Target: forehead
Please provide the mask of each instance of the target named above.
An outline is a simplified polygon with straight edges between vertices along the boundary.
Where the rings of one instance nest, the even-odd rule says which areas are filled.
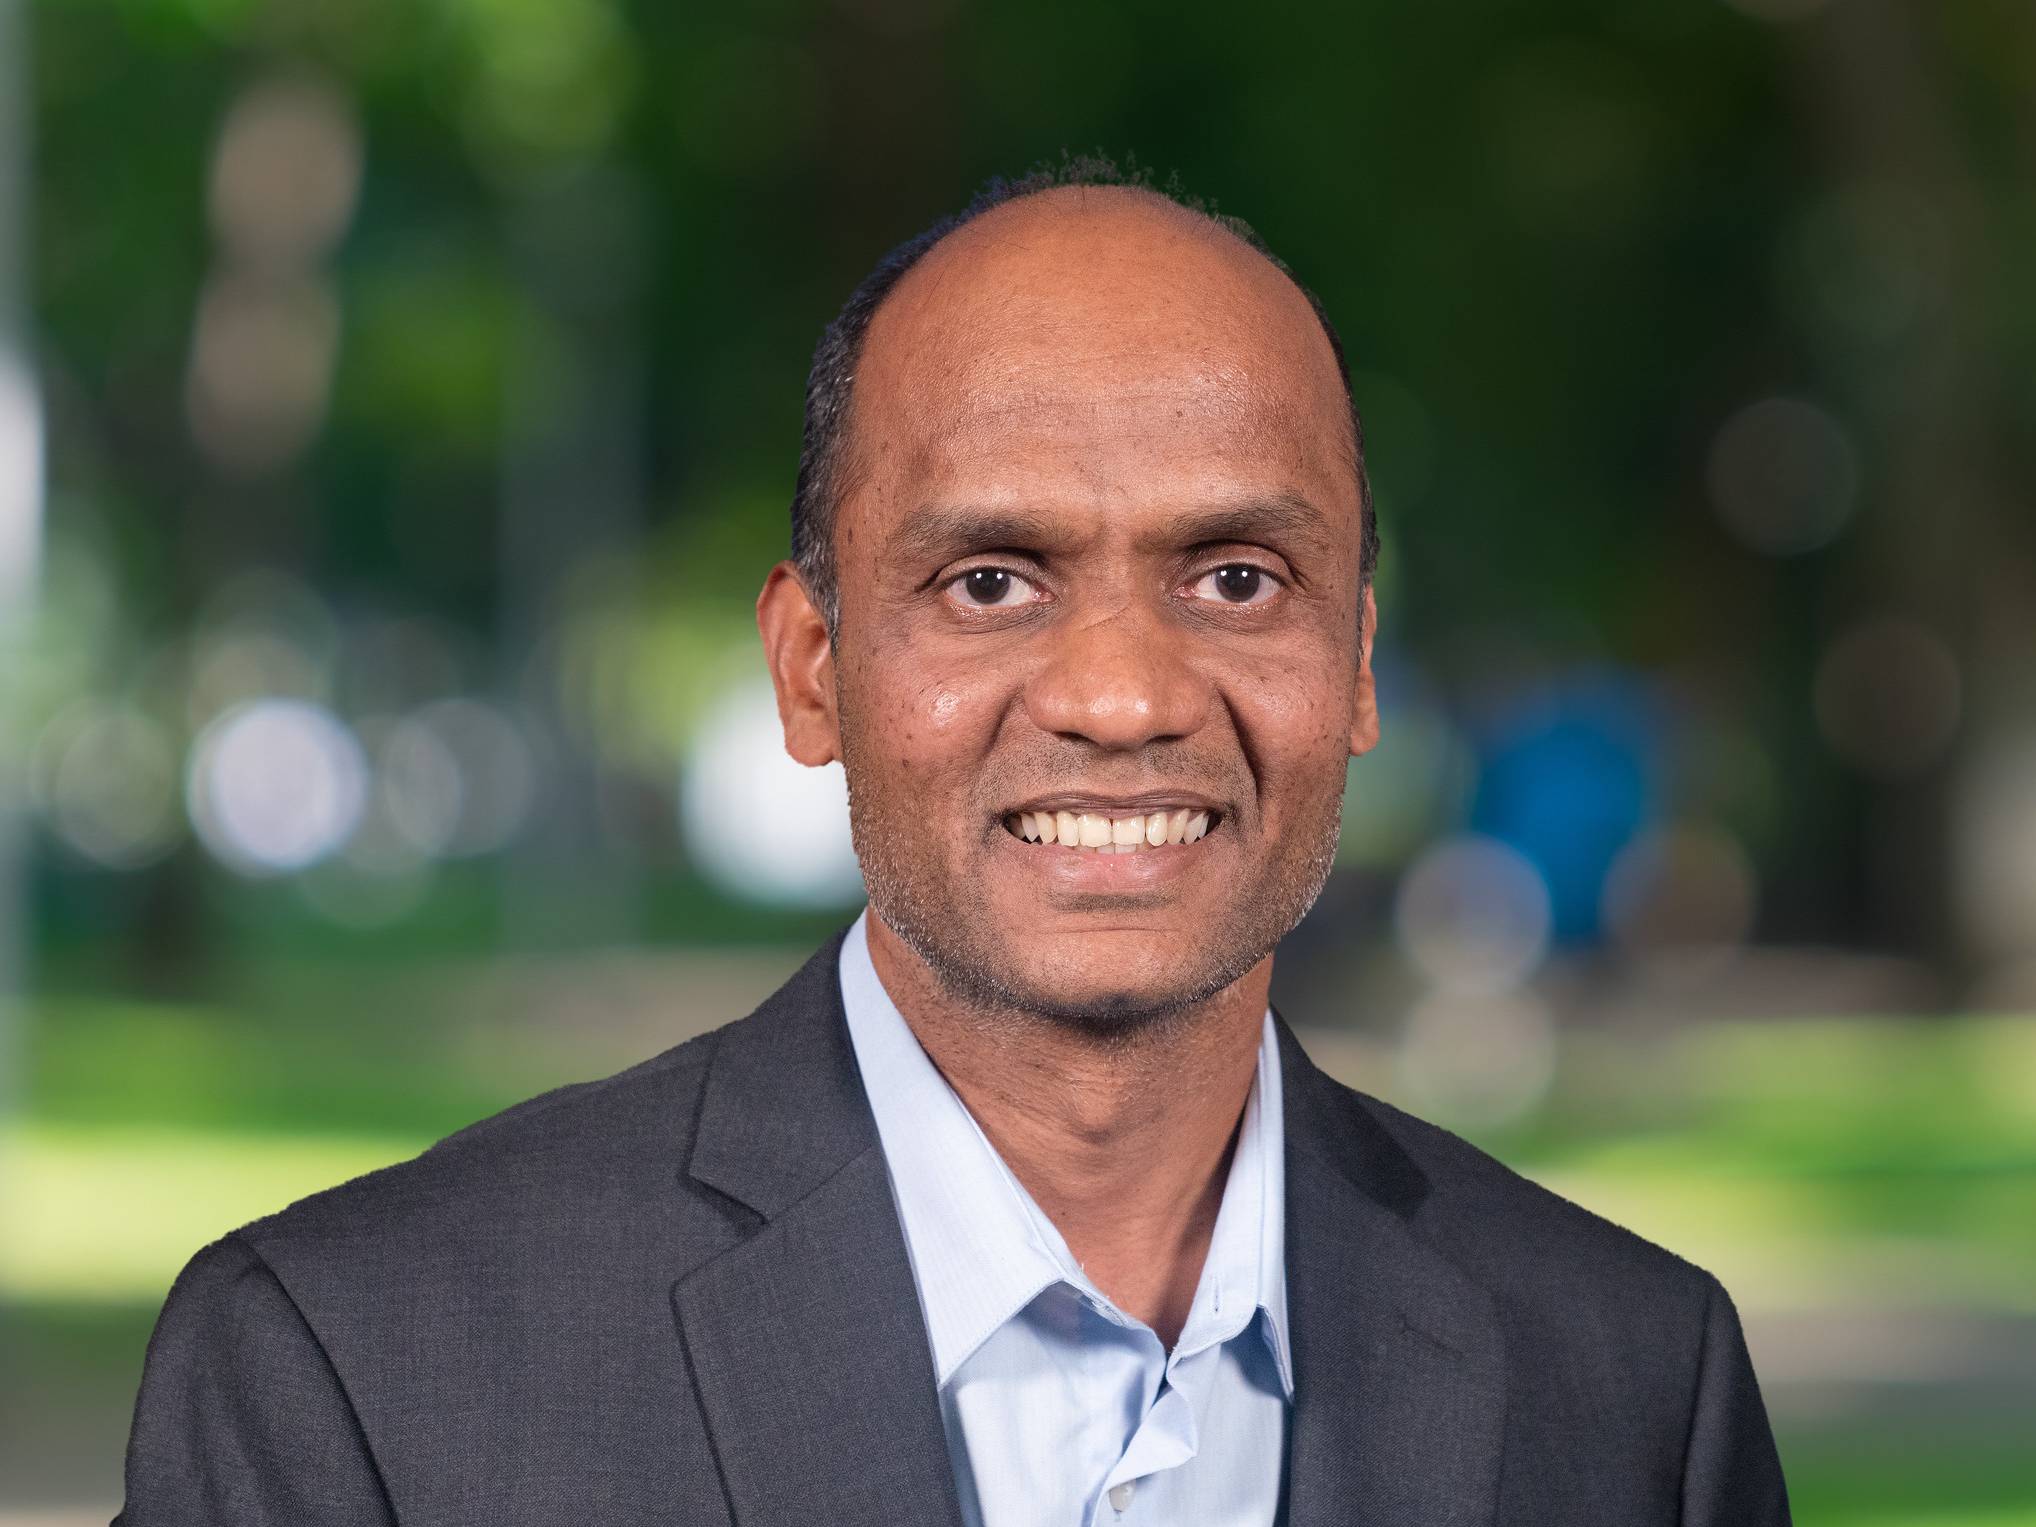
[[[1119,497],[1136,484],[1189,475],[1221,487],[1285,488],[1357,509],[1347,404],[1330,345],[1305,297],[1285,275],[1233,234],[1154,195],[1115,188],[1063,188],[999,207],[947,237],[900,282],[870,324],[855,382],[853,441],[859,479],[896,512],[921,493],[960,486],[1025,493],[1086,486]]]

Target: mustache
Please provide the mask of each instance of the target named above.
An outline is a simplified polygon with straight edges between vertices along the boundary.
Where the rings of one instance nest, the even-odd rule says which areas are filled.
[[[1053,738],[1028,738],[992,752],[978,777],[979,794],[991,811],[1016,810],[1031,802],[1074,796],[1127,803],[1127,807],[1168,802],[1228,810],[1252,796],[1252,780],[1234,749],[1219,753],[1206,746],[1162,741],[1143,746],[1134,753],[1114,753]]]

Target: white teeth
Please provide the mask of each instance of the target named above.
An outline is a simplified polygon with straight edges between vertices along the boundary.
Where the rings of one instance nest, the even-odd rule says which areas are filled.
[[[1007,828],[1024,840],[1106,853],[1133,853],[1163,846],[1193,843],[1208,833],[1212,813],[1182,807],[1169,813],[1165,811],[1114,818],[1097,813],[1049,812],[1021,812],[1007,819]]]

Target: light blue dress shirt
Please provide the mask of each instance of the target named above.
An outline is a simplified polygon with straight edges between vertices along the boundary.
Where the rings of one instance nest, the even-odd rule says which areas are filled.
[[[927,1325],[951,1463],[969,1527],[1240,1527],[1272,1524],[1280,1501],[1291,1387],[1284,1265],[1284,1171],[1280,1070],[1271,1014],[1265,1016],[1256,1079],[1247,1101],[1210,1246],[1188,1319],[1171,1355],[1150,1327],[1119,1310],[1086,1276],[1059,1233],[1005,1164],[922,1048],[880,982],[869,956],[864,913],[841,947],[840,978],[852,1042],[877,1123]]]

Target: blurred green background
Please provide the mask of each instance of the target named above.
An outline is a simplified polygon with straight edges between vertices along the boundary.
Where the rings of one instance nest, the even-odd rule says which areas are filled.
[[[1351,769],[1342,864],[1281,959],[1275,999],[1337,1074],[1468,1133],[1536,1177],[1720,1272],[1742,1306],[1803,1523],[1977,1527],[2036,1521],[2036,11],[2024,0],[1504,0],[1261,8],[947,0],[771,0],[720,8],[609,0],[0,0],[0,1525],[105,1520],[149,1324],[181,1261],[217,1234],[558,1082],[605,1073],[743,1012],[857,905],[838,770],[805,775],[779,753],[748,609],[786,538],[805,362],[821,325],[879,253],[999,174],[1075,149],[1128,154],[1252,222],[1325,299],[1348,341],[1380,505],[1383,744]]]

